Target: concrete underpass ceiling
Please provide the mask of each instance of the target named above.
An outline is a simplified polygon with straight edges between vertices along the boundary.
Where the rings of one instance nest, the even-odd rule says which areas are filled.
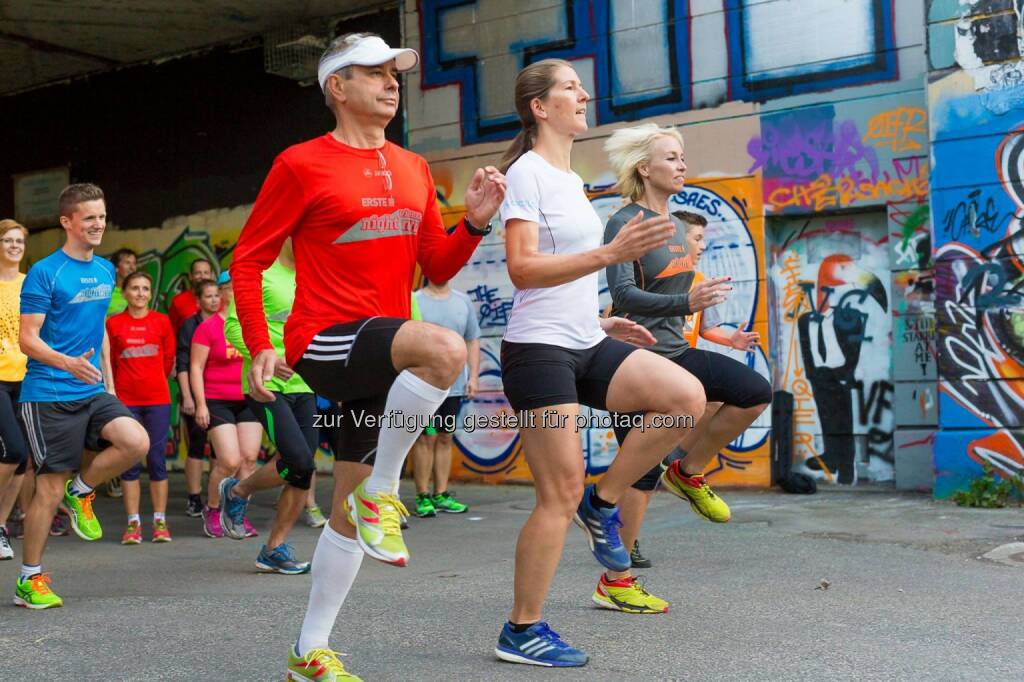
[[[0,0],[0,95],[5,95],[57,81],[113,69],[132,64],[182,55],[210,46],[238,41],[275,29],[306,21],[346,16],[358,12],[397,4],[370,0],[174,0]]]

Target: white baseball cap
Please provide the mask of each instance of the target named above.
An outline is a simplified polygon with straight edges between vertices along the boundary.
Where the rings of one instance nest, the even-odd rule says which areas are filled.
[[[357,43],[341,53],[332,55],[321,61],[318,67],[318,80],[322,91],[324,91],[327,78],[333,73],[344,67],[352,65],[371,66],[379,66],[395,59],[397,71],[402,72],[407,71],[413,68],[418,64],[419,56],[415,49],[408,48],[392,48],[381,38],[377,36],[370,36],[360,39]]]

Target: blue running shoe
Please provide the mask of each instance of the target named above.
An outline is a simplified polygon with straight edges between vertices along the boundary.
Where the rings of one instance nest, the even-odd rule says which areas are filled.
[[[310,562],[301,562],[295,559],[292,549],[288,544],[282,544],[270,550],[263,545],[255,563],[258,569],[265,572],[271,572],[289,575],[303,574],[309,572],[311,567]]]
[[[224,534],[229,537],[240,540],[246,538],[246,530],[244,526],[245,514],[248,503],[248,499],[233,495],[230,491],[239,482],[236,478],[227,477],[220,482],[219,491],[221,500],[220,507],[220,521]]]
[[[590,502],[595,486],[591,485],[586,488],[573,521],[584,530],[590,547],[597,561],[609,570],[618,571],[627,571],[631,566],[629,551],[622,545],[618,530],[622,525],[617,507],[611,508],[597,508]]]
[[[507,622],[504,626],[495,649],[495,654],[499,659],[510,662],[550,667],[576,667],[585,665],[589,658],[587,654],[568,645],[543,621],[539,621],[521,633],[514,632]]]

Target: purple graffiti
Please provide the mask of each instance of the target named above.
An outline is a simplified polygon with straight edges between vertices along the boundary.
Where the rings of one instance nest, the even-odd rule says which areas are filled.
[[[864,145],[856,123],[850,120],[835,123],[831,106],[794,113],[762,117],[760,137],[751,138],[746,149],[753,160],[749,173],[761,168],[766,178],[790,181],[805,181],[827,173],[834,177],[857,171],[858,164],[865,163],[870,171],[871,181],[877,180],[879,167],[876,150]]]

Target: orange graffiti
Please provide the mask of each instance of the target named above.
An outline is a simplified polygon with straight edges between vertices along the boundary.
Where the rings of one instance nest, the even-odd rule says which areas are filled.
[[[857,202],[901,201],[919,197],[926,197],[928,192],[928,174],[926,164],[918,162],[915,174],[905,176],[901,173],[895,178],[885,171],[876,181],[863,176],[857,177],[847,175],[835,178],[827,173],[808,183],[777,187],[769,194],[767,203],[777,210],[793,207],[811,208],[817,211],[849,206]]]
[[[880,113],[871,118],[868,123],[868,131],[863,137],[862,141],[866,143],[870,142],[876,147],[890,147],[894,153],[923,150],[923,143],[913,136],[920,135],[925,137],[927,116],[924,110],[917,107],[900,107]]]
[[[783,308],[789,317],[794,318],[799,314],[804,297],[803,289],[799,285],[799,279],[801,263],[799,254],[791,250],[786,253],[782,263],[781,272],[785,279]]]

